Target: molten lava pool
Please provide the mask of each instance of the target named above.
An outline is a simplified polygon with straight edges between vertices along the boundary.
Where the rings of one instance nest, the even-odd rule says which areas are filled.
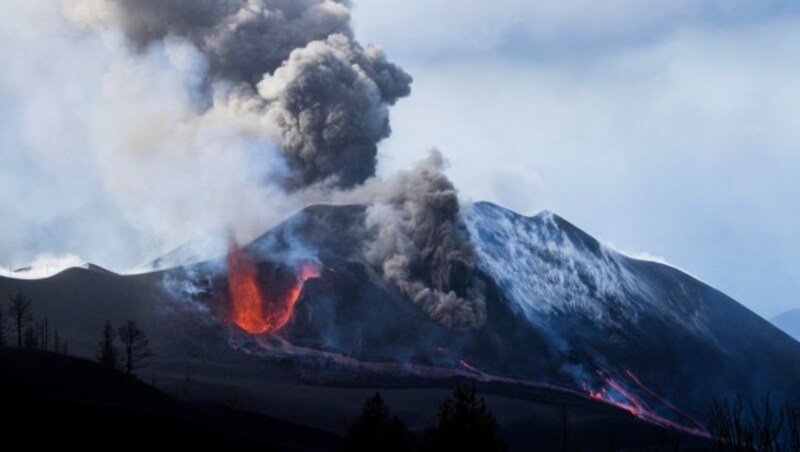
[[[292,265],[293,274],[281,281],[273,281],[274,287],[265,286],[264,281],[260,279],[257,266],[250,260],[245,251],[233,241],[227,255],[230,308],[230,320],[236,325],[251,334],[277,333],[291,320],[296,305],[306,281],[320,276],[320,269],[318,265],[306,261]]]

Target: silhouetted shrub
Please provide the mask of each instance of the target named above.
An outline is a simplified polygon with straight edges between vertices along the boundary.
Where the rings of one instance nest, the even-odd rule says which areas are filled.
[[[367,400],[359,417],[349,430],[346,438],[344,451],[411,451],[413,446],[413,437],[405,426],[396,416],[392,415],[390,410],[381,397],[379,392]]]
[[[98,345],[97,360],[102,366],[113,369],[117,369],[118,363],[118,352],[114,344],[115,334],[111,323],[107,321],[104,325],[101,335],[101,339]]]
[[[28,326],[25,330],[23,337],[23,349],[34,350],[38,349],[38,344],[37,335],[35,330],[32,326]]]
[[[483,398],[478,398],[475,390],[460,387],[455,390],[453,395],[439,407],[437,425],[426,432],[420,444],[420,449],[426,451],[433,451],[450,450],[492,452],[506,450],[506,445],[497,435],[499,427],[495,418],[489,410]]]
[[[4,310],[0,307],[0,348],[7,346],[7,327]]]

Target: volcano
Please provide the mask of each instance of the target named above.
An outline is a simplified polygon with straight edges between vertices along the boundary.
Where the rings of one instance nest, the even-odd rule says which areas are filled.
[[[147,371],[162,390],[214,402],[233,391],[246,408],[293,422],[341,433],[341,419],[353,418],[363,397],[378,386],[410,426],[423,427],[454,380],[474,382],[499,407],[498,418],[510,444],[523,450],[534,423],[544,442],[565,411],[581,429],[603,438],[633,428],[668,428],[696,438],[707,435],[703,421],[712,399],[737,395],[757,399],[767,392],[780,401],[799,402],[795,384],[800,378],[800,344],[723,293],[674,268],[657,263],[632,259],[606,247],[564,219],[548,211],[528,218],[490,203],[475,203],[465,212],[463,226],[478,254],[475,274],[456,276],[478,278],[486,288],[487,323],[471,330],[452,330],[436,322],[393,287],[364,257],[363,242],[367,205],[316,205],[307,208],[259,238],[216,259],[126,277],[90,269],[72,269],[48,279],[32,281],[0,279],[0,297],[20,290],[33,299],[36,313],[50,318],[77,356],[93,357],[102,322],[134,319],[145,327],[156,356]]]

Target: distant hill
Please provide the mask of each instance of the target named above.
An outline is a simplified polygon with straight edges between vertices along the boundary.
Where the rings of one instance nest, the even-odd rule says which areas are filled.
[[[776,326],[799,341],[800,341],[800,307],[786,312],[775,317],[770,321]]]

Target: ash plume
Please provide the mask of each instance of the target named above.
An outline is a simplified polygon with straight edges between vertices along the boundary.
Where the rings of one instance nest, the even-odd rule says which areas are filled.
[[[410,93],[411,76],[387,60],[377,47],[363,47],[354,40],[350,24],[350,13],[345,3],[328,0],[79,0],[72,2],[73,18],[85,25],[94,23],[118,25],[139,50],[143,50],[153,43],[169,38],[187,39],[205,56],[210,67],[208,75],[212,81],[222,80],[259,89],[239,90],[239,94],[248,93],[250,104],[272,118],[282,130],[282,150],[295,173],[288,184],[295,187],[326,181],[341,187],[350,187],[362,183],[375,173],[378,142],[390,134],[388,106]]]
[[[453,328],[479,328],[486,316],[480,285],[473,279],[474,255],[461,224],[457,191],[441,171],[443,160],[438,153],[412,170],[385,179],[375,177],[378,143],[390,135],[389,108],[410,93],[412,78],[376,47],[360,45],[352,31],[347,1],[325,0],[9,0],[1,6],[16,13],[0,15],[0,59],[9,63],[0,74],[0,115],[14,119],[0,125],[6,133],[0,135],[5,151],[1,182],[14,200],[0,218],[6,236],[0,237],[0,254],[32,259],[38,252],[73,253],[116,269],[128,269],[209,231],[226,231],[245,243],[309,203],[348,198],[373,205],[367,217],[364,256],[393,285],[439,322]],[[206,252],[223,255],[226,240],[211,240]],[[33,191],[24,184],[34,180]]]
[[[380,200],[370,207],[365,222],[376,238],[367,245],[366,258],[381,269],[384,277],[423,309],[433,319],[450,328],[467,329],[481,327],[486,321],[486,308],[482,285],[474,276],[476,256],[460,217],[460,206],[456,188],[442,172],[444,160],[439,151],[433,151],[429,158],[419,163],[412,171],[402,172],[380,188]]]
[[[105,24],[119,27],[137,48],[144,49],[152,43],[171,36],[184,38],[193,43],[210,61],[211,77],[257,84],[265,73],[274,72],[289,56],[295,50],[334,34],[342,34],[352,38],[349,8],[342,2],[327,0],[76,0],[68,3],[72,16],[83,25]]]
[[[317,41],[293,52],[287,61],[271,75],[267,75],[259,85],[259,93],[269,104],[269,110],[283,130],[283,149],[292,167],[299,171],[299,184],[306,185],[333,179],[334,185],[349,187],[363,183],[374,174],[377,163],[377,142],[390,135],[388,106],[409,92],[410,77],[386,60],[382,52],[374,48],[365,49],[342,34],[333,34],[323,41]]]

